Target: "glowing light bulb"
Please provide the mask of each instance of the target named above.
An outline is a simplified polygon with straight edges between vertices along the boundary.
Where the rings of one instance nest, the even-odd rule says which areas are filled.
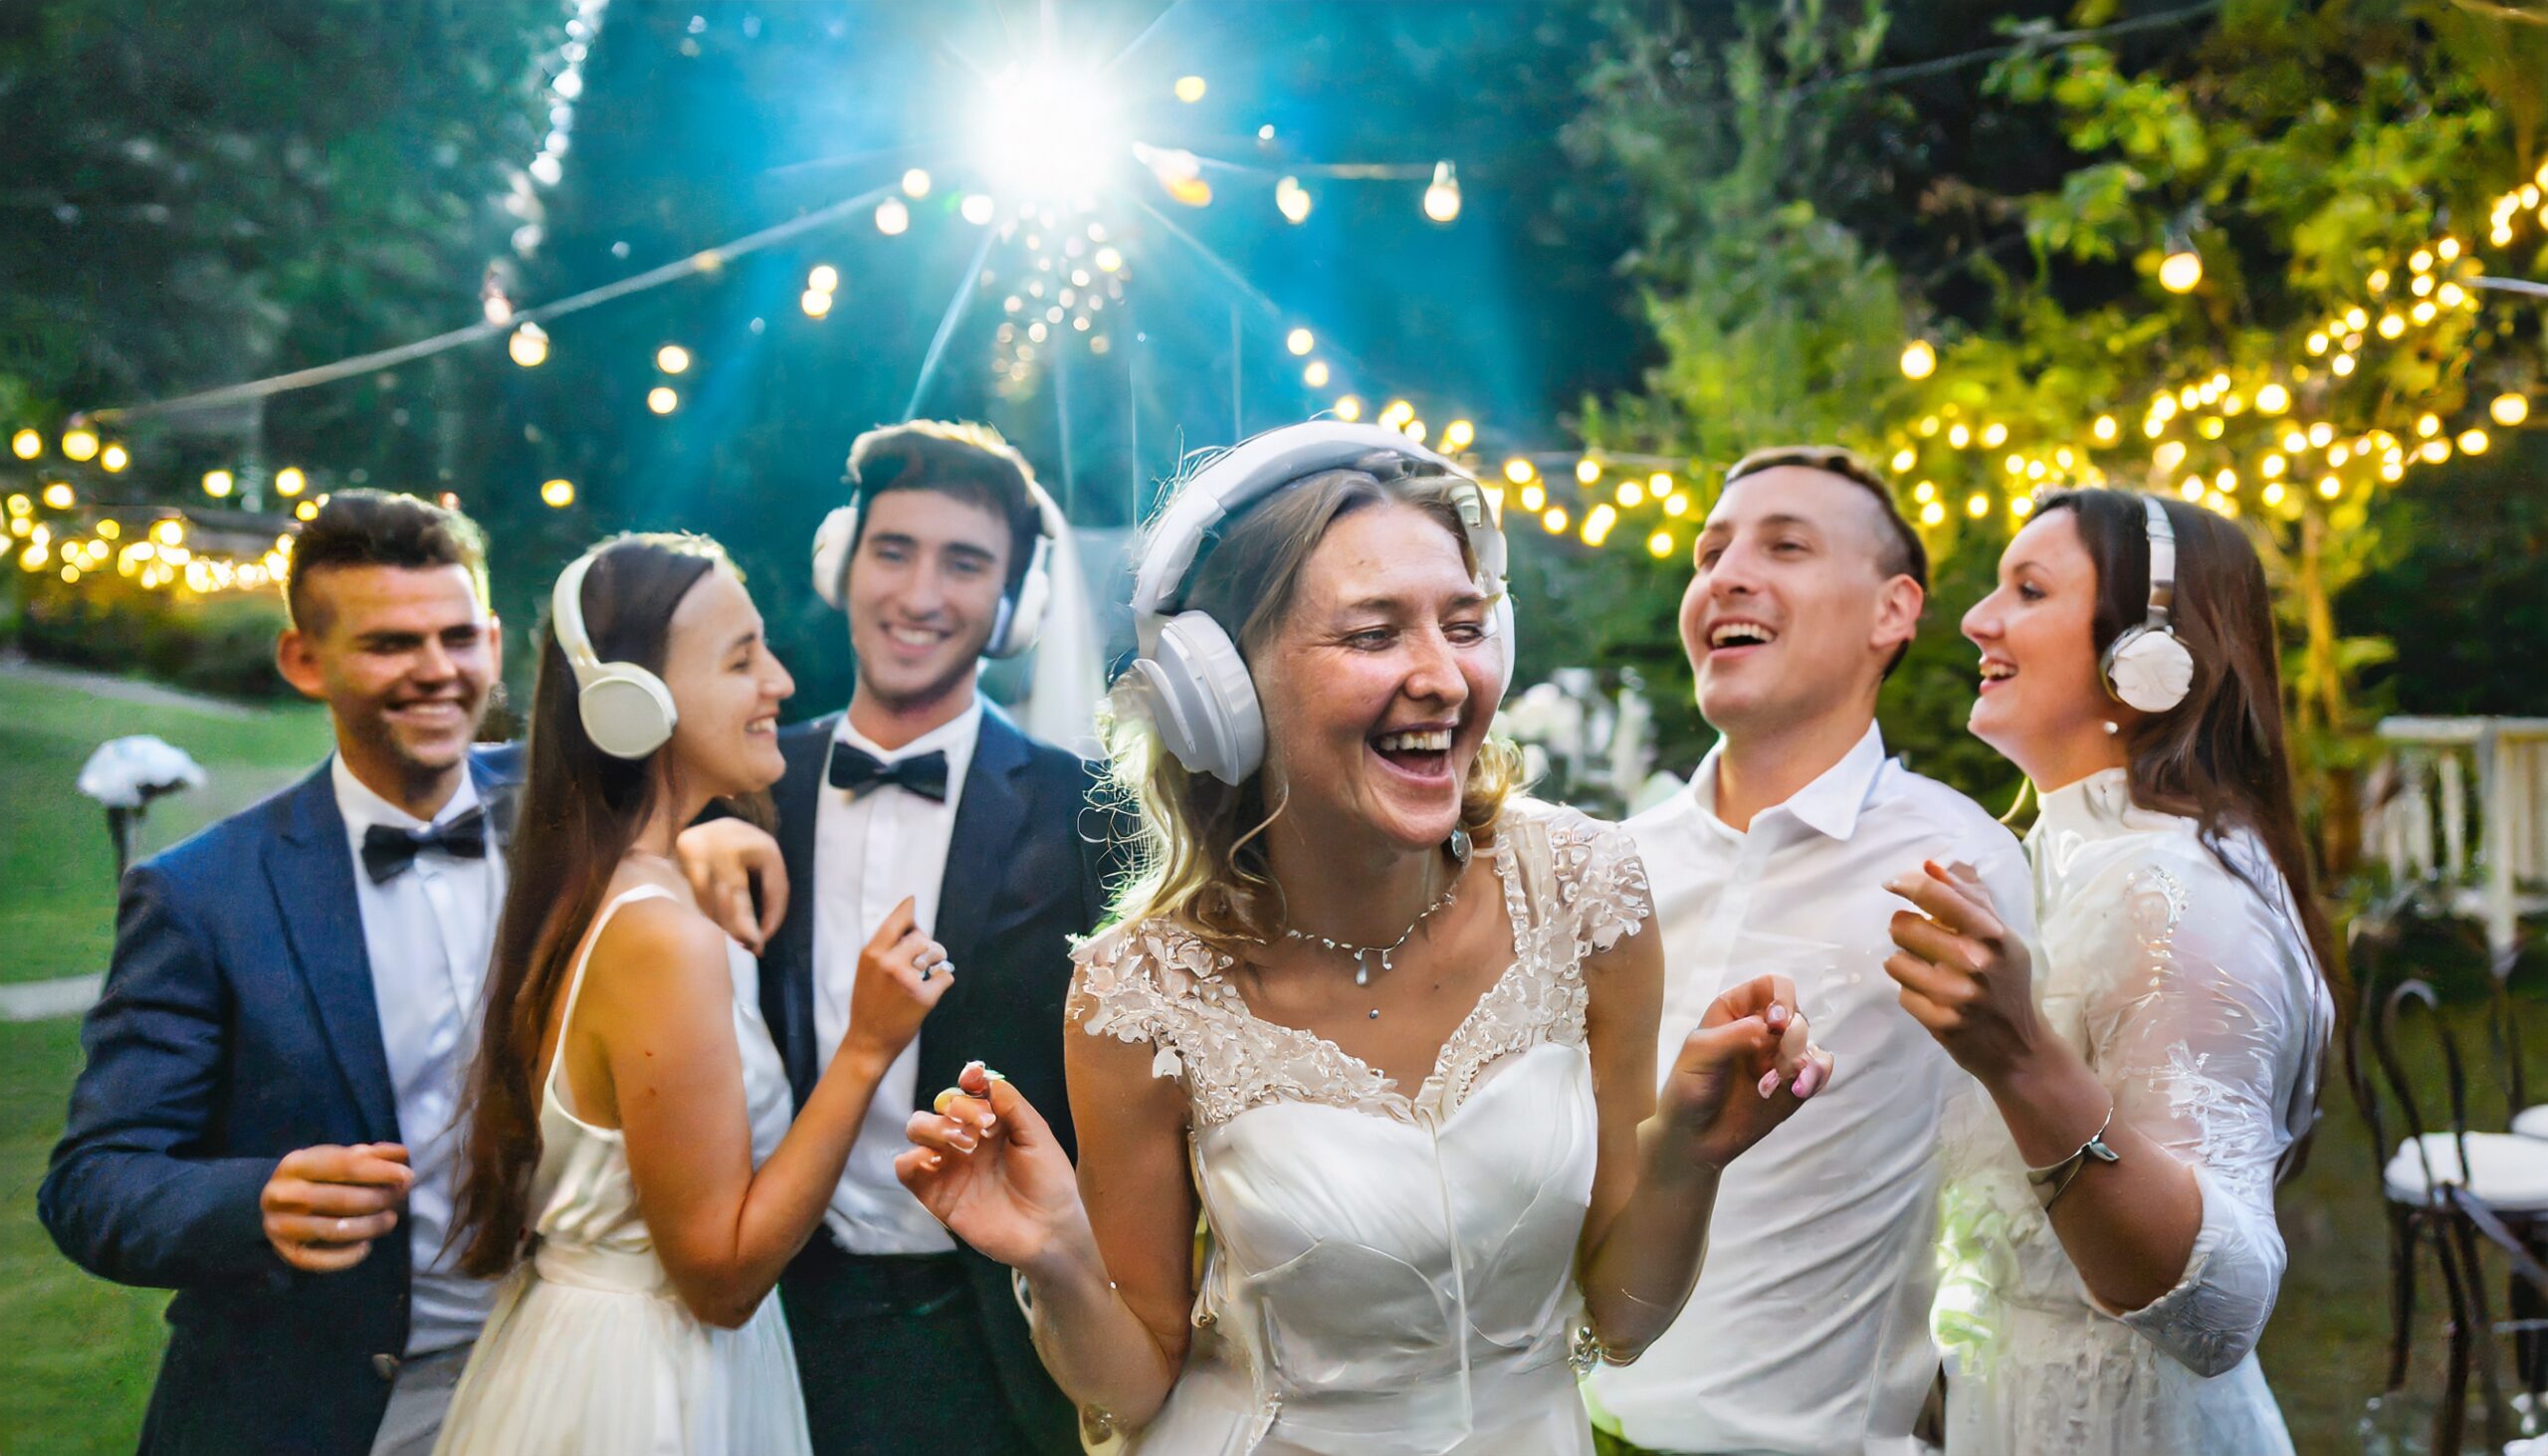
[[[2342,484],[2338,477],[2332,474],[2328,474],[2320,479],[2317,485],[2317,493],[2323,499],[2333,501],[2342,494]]]
[[[2201,284],[2204,274],[2202,259],[2199,254],[2190,249],[2182,248],[2168,254],[2163,260],[2158,271],[2159,280],[2163,288],[2173,293],[2184,294],[2191,292]]]
[[[874,222],[879,232],[887,236],[898,236],[907,231],[910,225],[910,213],[908,205],[902,198],[890,196],[879,203],[874,214]]]
[[[1996,449],[2008,439],[2009,431],[2005,425],[1995,422],[1985,428],[1980,438],[1984,447]]]
[[[1279,211],[1286,220],[1296,225],[1305,222],[1314,207],[1312,196],[1299,182],[1296,177],[1284,176],[1277,184],[1275,199]]]
[[[1904,345],[1899,362],[1902,373],[1913,381],[1928,378],[1936,368],[1937,358],[1934,346],[1925,339],[1915,338]]]
[[[1975,492],[1968,497],[1966,508],[1968,516],[1975,519],[1981,519],[1989,513],[1989,496],[1980,492]]]
[[[2469,455],[2479,455],[2485,453],[2490,443],[2489,438],[2482,429],[2473,427],[2460,433],[2457,437],[2457,446],[2462,453]]]
[[[687,349],[677,344],[668,343],[659,348],[655,356],[655,361],[659,370],[668,375],[679,375],[690,367],[692,359]]]
[[[1356,395],[1348,394],[1337,399],[1333,407],[1336,417],[1342,421],[1350,423],[1360,421],[1363,411],[1363,403]]]
[[[996,214],[996,201],[987,194],[973,193],[965,196],[959,204],[959,215],[968,223],[978,226],[988,225]]]
[[[56,482],[46,486],[41,498],[46,506],[55,510],[67,510],[76,504],[76,494],[71,486],[64,482]]]
[[[1896,452],[1891,459],[1891,468],[1897,473],[1909,472],[1917,464],[1917,452],[1907,447]]]
[[[646,402],[649,409],[658,415],[668,415],[679,406],[679,394],[669,386],[656,386],[646,395]]]
[[[1442,431],[1441,442],[1446,450],[1456,452],[1464,450],[1475,440],[1475,427],[1471,421],[1464,419],[1454,419]]]
[[[1454,167],[1450,160],[1437,161],[1432,180],[1423,194],[1423,209],[1425,216],[1437,223],[1448,224],[1457,218],[1461,209],[1461,195]]]
[[[1598,480],[1601,473],[1599,463],[1592,458],[1588,456],[1579,460],[1574,471],[1580,484],[1590,486]]]
[[[825,290],[809,289],[800,297],[800,308],[810,317],[821,319],[831,311],[833,304],[833,293]]]
[[[2119,424],[2112,415],[2099,415],[2092,428],[2093,437],[2100,443],[2113,443],[2119,436]]]
[[[1189,104],[1199,103],[1207,93],[1207,84],[1204,78],[1197,75],[1189,75],[1178,78],[1173,86],[1173,94],[1180,103]]]
[[[1919,518],[1921,524],[1934,527],[1944,521],[1946,513],[1942,505],[1933,501],[1922,507]]]
[[[1505,479],[1517,486],[1527,485],[1536,478],[1536,471],[1528,460],[1518,456],[1507,460],[1503,468]]]
[[[1519,500],[1524,510],[1536,513],[1546,505],[1546,491],[1540,484],[1535,482],[1523,486],[1519,493]]]
[[[2529,415],[2529,404],[2525,395],[2514,392],[2507,392],[2494,397],[2489,406],[2490,415],[2497,425],[2509,428],[2520,425]]]
[[[306,473],[297,467],[286,467],[276,473],[274,482],[277,495],[289,498],[300,496],[308,485]]]
[[[1544,527],[1551,534],[1563,533],[1567,528],[1570,519],[1569,515],[1563,507],[1551,506],[1540,517]]]
[[[572,504],[575,498],[575,489],[571,482],[563,479],[551,479],[540,486],[540,497],[544,504],[555,509],[562,509]]]
[[[1618,519],[1616,510],[1605,502],[1594,506],[1588,512],[1583,521],[1582,536],[1586,544],[1597,547],[1605,543],[1606,537]]]
[[[125,447],[118,443],[111,443],[105,446],[101,453],[100,462],[102,468],[110,473],[117,473],[129,466],[130,456]]]
[[[2415,428],[2419,437],[2430,438],[2440,433],[2441,423],[2437,415],[2429,412],[2417,418]]]
[[[1314,346],[1315,340],[1311,330],[1305,327],[1295,327],[1286,335],[1286,347],[1294,356],[1307,355]]]
[[[1960,450],[1968,447],[1972,439],[1971,430],[1964,424],[1960,422],[1951,427],[1948,432],[1948,441],[1951,447]]]
[[[43,448],[42,437],[35,429],[19,429],[11,438],[11,448],[14,455],[21,460],[32,460],[41,455]]]
[[[917,200],[926,197],[932,189],[933,181],[930,173],[925,169],[914,167],[905,172],[901,180],[901,187],[906,196]]]
[[[207,495],[217,499],[224,499],[231,495],[235,487],[235,478],[230,471],[218,469],[205,473],[201,482],[202,488]]]
[[[2254,403],[2259,412],[2268,415],[2278,415],[2288,408],[2290,400],[2288,390],[2282,384],[2269,382],[2256,391]]]
[[[1647,538],[1646,545],[1649,554],[1658,559],[1667,559],[1674,553],[1675,543],[1674,538],[1668,530],[1658,529]]]
[[[1614,497],[1617,506],[1622,509],[1629,509],[1642,505],[1645,499],[1645,489],[1641,482],[1632,477],[1620,481],[1615,490]]]
[[[508,341],[508,354],[521,367],[535,367],[544,362],[549,352],[548,337],[536,322],[525,321],[514,330]]]
[[[1331,376],[1330,366],[1323,360],[1314,360],[1305,367],[1303,376],[1304,382],[1310,388],[1324,388],[1328,383]]]
[[[74,427],[61,437],[61,448],[65,457],[75,462],[85,462],[93,458],[99,451],[99,438],[94,432],[85,428]]]

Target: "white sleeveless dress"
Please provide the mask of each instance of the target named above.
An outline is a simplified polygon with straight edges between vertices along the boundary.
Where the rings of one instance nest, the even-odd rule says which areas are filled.
[[[557,1056],[542,1087],[542,1149],[532,1186],[535,1237],[531,1254],[508,1280],[464,1372],[435,1449],[437,1456],[783,1456],[810,1450],[796,1367],[778,1299],[765,1299],[744,1327],[731,1332],[700,1323],[675,1294],[640,1214],[621,1131],[582,1124],[570,1111]],[[734,1015],[755,1167],[770,1154],[792,1120],[785,1071],[757,1008],[755,963],[730,940]],[[670,893],[648,885],[606,903],[577,956],[559,1029],[562,1049],[593,940],[621,905]]]
[[[1128,1448],[1152,1456],[1573,1456],[1593,1450],[1577,1385],[1581,1305],[1574,1260],[1594,1177],[1598,1125],[1585,1030],[1584,958],[1636,929],[1651,913],[1641,865],[1621,831],[1552,806],[1518,802],[1506,812],[1492,859],[1513,929],[1515,959],[1443,1046],[1432,1075],[1411,1095],[1323,1037],[1256,1019],[1224,974],[1228,962],[1184,931],[1156,920],[1120,929],[1084,946],[1071,1016],[1088,1032],[1156,1046],[1155,1074],[1179,1079],[1188,1097],[1190,1160],[1209,1239],[1187,1361],[1166,1405]]]

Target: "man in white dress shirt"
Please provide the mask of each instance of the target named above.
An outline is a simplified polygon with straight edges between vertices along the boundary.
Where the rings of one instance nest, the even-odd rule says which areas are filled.
[[[1930,1337],[1939,1116],[1955,1067],[1899,1005],[1883,966],[1896,900],[1882,884],[1926,857],[1976,866],[2020,935],[2032,937],[2030,881],[2017,841],[1971,800],[1888,759],[1873,716],[1880,685],[1915,635],[1926,595],[1926,551],[1875,472],[1843,451],[1761,451],[1737,464],[1697,542],[1679,623],[1703,715],[1720,735],[1682,795],[1628,822],[1650,879],[1667,960],[1661,1064],[1724,985],[1766,972],[1787,975],[1841,1072],[1783,1135],[1724,1172],[1700,1283],[1674,1326],[1631,1366],[1598,1368],[1587,1389],[1602,1445],[1613,1452],[1906,1456],[1923,1448],[1912,1432],[1937,1371]]]
[[[1011,614],[1035,604],[1022,588],[1043,527],[1025,461],[987,428],[924,421],[861,435],[850,458],[855,527],[817,559],[823,593],[845,610],[858,673],[848,711],[781,730],[787,768],[773,793],[791,903],[762,959],[762,1004],[801,1104],[847,1032],[857,953],[887,914],[909,900],[917,927],[945,945],[956,980],[877,1089],[824,1222],[780,1284],[818,1456],[962,1451],[971,1456],[1078,1456],[1077,1421],[1033,1352],[1004,1268],[958,1245],[893,1174],[909,1118],[976,1058],[1007,1075],[1068,1138],[1061,1059],[1070,936],[1091,931],[1103,908],[1102,863],[1079,827],[1090,773],[1074,754],[1030,738],[976,692],[977,664]]]

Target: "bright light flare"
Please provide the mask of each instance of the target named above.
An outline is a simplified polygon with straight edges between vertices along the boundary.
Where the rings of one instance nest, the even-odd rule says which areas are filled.
[[[975,143],[976,158],[1002,192],[1016,197],[1067,198],[1091,192],[1126,149],[1117,128],[1114,100],[1090,75],[1044,63],[1022,71],[1014,68],[993,79],[982,108]],[[972,220],[968,198],[965,215]]]

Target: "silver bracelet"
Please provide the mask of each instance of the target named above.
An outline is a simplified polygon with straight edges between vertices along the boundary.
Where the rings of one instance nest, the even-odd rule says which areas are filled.
[[[2110,1102],[2108,1114],[2096,1132],[2068,1156],[2048,1166],[2027,1168],[2025,1176],[2040,1205],[2047,1211],[2076,1178],[2091,1158],[2110,1164],[2120,1161],[2119,1154],[2103,1140],[2114,1118],[2114,1105]]]

